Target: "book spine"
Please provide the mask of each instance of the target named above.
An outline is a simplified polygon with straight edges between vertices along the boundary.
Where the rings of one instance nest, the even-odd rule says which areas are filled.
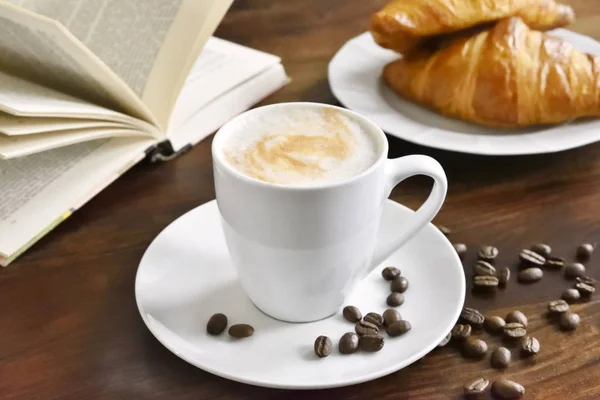
[[[187,144],[177,151],[174,150],[170,141],[171,140],[165,140],[154,145],[149,147],[145,152],[146,156],[152,163],[169,161],[188,151],[192,148],[192,144]]]

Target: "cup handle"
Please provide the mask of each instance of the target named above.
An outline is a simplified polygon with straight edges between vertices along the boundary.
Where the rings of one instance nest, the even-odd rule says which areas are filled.
[[[389,197],[393,188],[401,182],[410,177],[417,175],[425,175],[430,177],[435,181],[432,190],[427,199],[411,219],[402,232],[387,237],[383,237],[380,230],[374,254],[372,259],[371,270],[381,264],[407,241],[427,224],[432,221],[440,209],[445,199],[447,190],[447,178],[441,165],[433,158],[422,155],[412,155],[386,161],[385,174],[385,198]]]

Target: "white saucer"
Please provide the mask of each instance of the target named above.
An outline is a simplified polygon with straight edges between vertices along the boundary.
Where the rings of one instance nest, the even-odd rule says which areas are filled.
[[[518,132],[487,128],[444,117],[434,112],[400,98],[385,85],[380,78],[383,67],[390,62],[399,58],[397,53],[382,48],[375,43],[368,31],[348,41],[337,53],[329,65],[329,82],[332,92],[344,106],[369,118],[389,134],[420,145],[459,152],[486,155],[512,155],[546,153],[561,151],[589,144],[600,140],[600,119],[582,121],[553,127],[524,130]],[[600,55],[600,43],[589,37],[564,29],[557,29],[551,33],[569,41],[579,50],[596,55]]]
[[[136,277],[135,294],[140,313],[147,327],[162,344],[182,359],[206,371],[239,382],[268,387],[292,389],[311,389],[343,386],[371,380],[394,372],[416,361],[434,348],[452,328],[460,313],[465,297],[465,278],[461,264],[451,244],[435,227],[429,225],[391,258],[387,264],[398,266],[410,282],[405,303],[397,309],[412,325],[412,330],[402,337],[386,338],[385,348],[377,353],[358,353],[344,356],[337,351],[337,343],[342,334],[353,330],[354,326],[342,318],[341,314],[317,322],[305,324],[291,324],[272,319],[256,309],[246,296],[238,282],[226,249],[216,202],[211,201],[187,213],[168,226],[151,244],[142,258]],[[364,314],[371,311],[382,313],[386,308],[385,300],[389,292],[389,283],[383,280],[379,268],[361,283],[348,302],[360,308]],[[226,314],[230,323],[250,323],[256,330],[252,337],[236,341],[230,339],[226,332],[217,338],[206,334],[206,323],[211,315],[220,312]],[[414,212],[388,199],[385,204],[381,229],[393,230]],[[335,349],[329,357],[320,360],[313,352],[313,342],[320,335],[327,335],[335,342]]]

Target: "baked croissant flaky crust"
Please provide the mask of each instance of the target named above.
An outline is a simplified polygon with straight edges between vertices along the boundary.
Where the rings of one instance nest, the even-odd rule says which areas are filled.
[[[536,30],[547,30],[567,25],[573,22],[575,18],[574,12],[570,6],[560,4],[553,0],[393,0],[382,9],[371,17],[371,32],[375,41],[382,47],[394,50],[406,55],[422,46],[433,37],[452,33],[512,16],[520,16],[527,25]]]
[[[388,64],[383,70],[383,80],[396,92],[406,98],[449,116],[491,127],[515,128],[541,124],[555,124],[579,118],[600,116],[600,58],[579,52],[569,43],[559,38],[540,32],[531,30],[521,19],[514,17],[500,21],[495,27],[469,37],[456,38],[441,49],[431,53],[423,52]]]

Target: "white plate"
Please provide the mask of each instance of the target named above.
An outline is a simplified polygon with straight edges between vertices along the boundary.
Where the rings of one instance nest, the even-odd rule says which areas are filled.
[[[465,279],[461,264],[451,244],[435,227],[429,225],[390,259],[389,263],[399,267],[410,283],[405,302],[398,310],[412,325],[412,330],[399,338],[387,338],[383,350],[375,354],[359,353],[343,356],[336,349],[340,335],[355,328],[339,314],[318,322],[303,324],[291,324],[272,319],[255,308],[242,290],[228,256],[221,228],[217,205],[213,200],[187,213],[168,226],[151,244],[142,259],[136,276],[135,293],[139,311],[148,328],[161,343],[179,357],[204,370],[232,380],[267,387],[294,389],[330,388],[368,381],[394,372],[414,362],[432,350],[452,328],[460,313],[465,297]],[[383,280],[379,269],[364,280],[351,296],[348,303],[358,306],[365,314],[371,311],[382,312],[386,307],[385,300],[389,292],[389,283]],[[256,328],[252,337],[236,341],[229,338],[226,332],[218,337],[209,336],[205,331],[208,318],[217,311],[227,315],[230,323],[249,323]],[[414,212],[388,199],[385,204],[381,229],[392,230]],[[336,346],[330,357],[319,359],[313,353],[313,343],[318,335],[330,335]]]
[[[329,64],[329,81],[332,92],[344,106],[371,119],[389,134],[408,141],[425,146],[460,152],[487,155],[511,155],[549,153],[570,149],[592,143],[600,140],[600,119],[576,122],[553,127],[528,129],[517,132],[487,128],[444,117],[420,106],[400,98],[385,85],[380,78],[383,67],[400,56],[396,53],[379,47],[368,32],[349,40],[338,52]],[[557,29],[552,33],[569,41],[579,50],[600,56],[600,43],[588,37],[563,29]]]

